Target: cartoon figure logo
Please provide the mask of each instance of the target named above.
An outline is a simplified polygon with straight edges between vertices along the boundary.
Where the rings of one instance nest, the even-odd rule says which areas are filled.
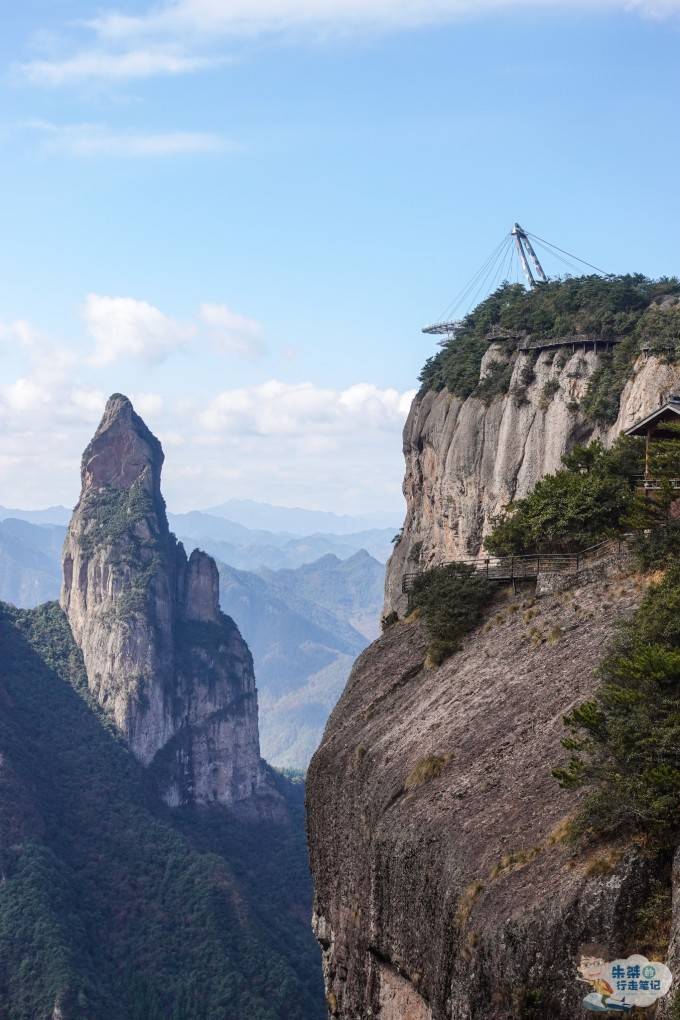
[[[672,974],[666,965],[637,954],[624,959],[607,962],[600,956],[584,952],[578,965],[579,979],[591,986],[592,990],[583,1000],[583,1007],[592,1012],[630,1012],[636,1007],[643,1007],[652,1005],[669,991],[672,981]]]

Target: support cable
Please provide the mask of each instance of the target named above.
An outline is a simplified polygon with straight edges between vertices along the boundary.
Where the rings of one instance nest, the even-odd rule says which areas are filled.
[[[613,275],[576,256],[541,238],[536,235],[527,233],[529,237],[559,252],[577,262],[587,266],[602,275],[608,276]]]

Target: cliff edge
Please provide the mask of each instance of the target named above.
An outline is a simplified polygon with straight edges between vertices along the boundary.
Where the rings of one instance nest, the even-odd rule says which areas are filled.
[[[596,692],[596,668],[621,623],[633,617],[647,582],[620,561],[561,594],[543,584],[541,597],[500,588],[482,619],[444,663],[430,655],[423,622],[406,614],[403,575],[481,553],[495,516],[514,500],[528,495],[542,477],[559,469],[564,453],[595,438],[607,446],[628,426],[657,407],[680,388],[677,348],[664,346],[678,324],[678,282],[635,277],[554,281],[529,292],[506,285],[480,305],[427,364],[404,430],[406,519],[386,573],[386,632],[358,660],[308,771],[308,833],[315,890],[314,929],[322,948],[329,1015],[344,1020],[572,1020],[585,992],[576,967],[583,946],[602,946],[608,960],[642,950],[652,938],[644,923],[671,925],[669,861],[644,852],[644,840],[579,842],[566,839],[584,794],[560,789],[551,769],[563,763],[564,715]],[[679,955],[677,875],[669,960]],[[656,1010],[659,1018],[675,1008],[668,1000]]]
[[[414,400],[402,435],[406,467],[403,488],[406,504],[405,524],[387,567],[385,612],[403,611],[402,580],[405,573],[455,559],[477,556],[493,519],[510,501],[526,496],[543,476],[559,469],[563,455],[577,445],[596,438],[608,445],[626,428],[664,402],[680,385],[680,368],[659,356],[639,355],[621,394],[618,419],[610,426],[591,420],[581,405],[602,358],[592,350],[541,351],[536,357],[509,351],[503,343],[492,343],[482,362],[481,379],[485,380],[498,364],[511,370],[507,392],[488,403],[474,395],[463,400],[446,390],[423,389]],[[529,368],[531,382],[525,382]]]

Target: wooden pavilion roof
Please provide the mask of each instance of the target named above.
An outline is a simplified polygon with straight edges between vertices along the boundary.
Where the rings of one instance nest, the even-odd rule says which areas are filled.
[[[656,438],[680,438],[677,427],[680,423],[680,395],[672,395],[667,402],[623,432],[628,436],[645,436],[651,433]],[[668,428],[664,426],[676,425],[676,428]]]

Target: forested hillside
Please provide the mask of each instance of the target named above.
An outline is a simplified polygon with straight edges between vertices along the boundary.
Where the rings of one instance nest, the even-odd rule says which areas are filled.
[[[275,779],[288,804],[288,822],[247,821],[221,809],[167,809],[157,797],[150,774],[137,762],[89,694],[82,659],[59,607],[52,603],[29,612],[0,605],[0,873],[0,1017],[9,1020],[163,1020],[319,1020],[324,1015],[317,951],[309,930],[310,890],[302,823],[302,788]]]

